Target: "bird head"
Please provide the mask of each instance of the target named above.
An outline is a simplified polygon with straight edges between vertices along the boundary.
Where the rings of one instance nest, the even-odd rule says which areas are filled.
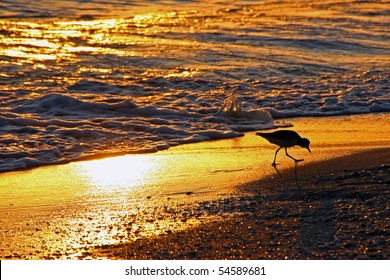
[[[311,154],[311,151],[309,147],[310,141],[306,138],[301,138],[298,143],[298,145],[304,148],[306,148]]]

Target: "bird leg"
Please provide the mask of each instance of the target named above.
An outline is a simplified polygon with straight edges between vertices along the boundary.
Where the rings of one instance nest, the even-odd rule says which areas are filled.
[[[279,147],[275,153],[274,160],[272,164],[272,166],[276,167],[274,166],[276,166],[275,160],[276,162],[276,158],[278,151],[283,147]]]
[[[304,160],[302,159],[296,159],[288,154],[287,149],[285,146],[285,151],[287,156],[291,158],[296,162],[299,162]]]

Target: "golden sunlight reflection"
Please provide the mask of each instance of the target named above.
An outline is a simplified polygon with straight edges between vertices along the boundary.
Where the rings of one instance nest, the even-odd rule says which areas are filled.
[[[156,174],[161,166],[161,162],[154,161],[152,157],[143,155],[128,155],[84,162],[77,163],[78,176],[88,181],[93,188],[91,192],[94,194],[114,192],[120,192],[124,190],[128,191],[142,186],[147,183],[149,184],[155,180]]]
[[[180,21],[184,21],[186,13],[169,12],[167,13],[156,13],[140,14],[135,16],[133,20],[134,20],[135,25],[138,27],[145,27],[169,23],[177,23]]]
[[[132,18],[122,19],[105,19],[85,21],[26,22],[21,21],[15,24],[4,25],[2,29],[8,31],[3,34],[0,31],[0,55],[16,59],[13,64],[22,63],[35,63],[55,61],[71,61],[76,62],[81,54],[98,54],[122,56],[144,56],[146,49],[122,48],[122,46],[137,45],[154,46],[163,45],[193,45],[193,40],[165,38],[158,36],[146,36],[151,33],[164,32],[168,26],[175,28],[179,23],[188,21],[188,13],[169,12],[171,13],[147,13],[136,15]],[[169,73],[170,77],[188,77],[193,75],[195,71],[186,71],[178,73]],[[153,56],[157,54],[153,51],[147,54]],[[3,35],[8,33],[19,35],[17,36]],[[48,63],[44,68],[51,68]],[[133,30],[134,27],[141,30]]]
[[[5,56],[17,58],[21,61],[28,62],[55,60],[66,58],[72,60],[72,55],[82,52],[115,54],[121,56],[129,54],[119,50],[104,46],[104,44],[109,44],[123,41],[122,37],[114,36],[118,28],[123,24],[121,19],[111,19],[107,20],[85,21],[77,21],[45,23],[21,22],[11,26],[4,26],[3,29],[17,33],[21,36],[17,38],[0,34],[0,56]]]
[[[192,69],[187,68],[183,69],[174,69],[176,70],[164,76],[166,78],[168,78],[191,77],[195,76],[199,71],[198,69]]]

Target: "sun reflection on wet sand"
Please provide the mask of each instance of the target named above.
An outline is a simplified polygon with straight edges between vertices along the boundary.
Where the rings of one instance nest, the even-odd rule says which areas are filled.
[[[156,175],[162,167],[163,163],[155,160],[155,158],[147,155],[128,155],[123,156],[99,160],[80,162],[75,164],[75,168],[77,168],[79,176],[90,182],[92,189],[91,194],[95,194],[117,192],[124,188],[123,192],[129,192],[140,188],[146,184],[153,184],[156,179]]]

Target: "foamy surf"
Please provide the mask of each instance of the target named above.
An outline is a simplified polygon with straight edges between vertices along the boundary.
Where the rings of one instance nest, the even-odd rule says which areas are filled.
[[[239,128],[249,125],[258,129],[274,127],[273,120],[269,113],[258,111],[244,111],[236,98],[233,102],[230,95],[227,99],[235,104],[233,108],[212,114],[206,114],[197,111],[189,112],[179,109],[161,109],[156,106],[139,106],[133,101],[129,99],[122,100],[107,98],[92,102],[61,94],[49,94],[33,99],[28,99],[11,109],[7,115],[0,117],[3,132],[10,137],[14,134],[23,135],[27,138],[9,139],[3,136],[0,142],[4,147],[0,162],[0,171],[6,171],[29,168],[47,164],[62,163],[69,161],[116,154],[154,152],[178,145],[208,140],[230,138],[242,135]],[[24,152],[16,151],[23,147]]]

